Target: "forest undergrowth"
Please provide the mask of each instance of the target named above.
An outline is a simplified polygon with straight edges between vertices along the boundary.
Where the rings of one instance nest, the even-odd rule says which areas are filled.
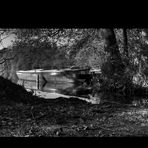
[[[146,106],[140,107],[142,106],[135,107],[133,106],[117,104],[113,103],[93,104],[75,98],[67,99],[63,98],[59,98],[54,100],[49,100],[45,102],[37,104],[27,104],[10,102],[6,102],[0,105],[0,116],[1,120],[0,136],[27,137],[41,136],[58,137],[65,137],[69,136],[80,137],[104,137],[117,136],[148,136],[148,109]]]

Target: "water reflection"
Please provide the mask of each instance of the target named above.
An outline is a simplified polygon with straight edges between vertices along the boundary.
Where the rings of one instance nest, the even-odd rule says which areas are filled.
[[[34,81],[26,81],[20,80],[19,79],[18,84],[22,85],[28,90],[34,91],[33,92],[37,95],[41,94],[40,95],[40,97],[42,93],[43,97],[48,94],[49,99],[50,98],[53,98],[53,95],[57,96],[58,93],[60,95],[58,96],[66,95],[71,96],[75,96],[88,98],[90,93],[91,93],[91,88],[86,87],[83,83],[81,83],[77,84],[72,82],[62,83],[63,82],[59,83],[49,82],[45,84],[38,84]]]
[[[59,83],[49,82],[45,84],[40,83],[38,84],[34,81],[24,81],[20,80],[19,79],[18,84],[22,85],[28,90],[33,92],[33,94],[46,99],[54,99],[60,97],[62,97],[69,98],[73,96],[74,97],[79,97],[79,98],[88,102],[90,102],[94,104],[99,104],[103,102],[106,97],[109,102],[120,102],[121,104],[121,100],[124,102],[124,100],[129,101],[127,100],[132,101],[132,99],[122,98],[122,100],[120,97],[105,93],[97,93],[93,96],[92,97],[92,92],[91,88],[85,87],[86,86],[82,83],[77,84],[72,82],[63,83]]]

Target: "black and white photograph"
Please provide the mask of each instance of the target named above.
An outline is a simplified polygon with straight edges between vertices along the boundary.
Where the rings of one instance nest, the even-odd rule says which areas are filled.
[[[148,137],[148,28],[126,28],[122,27],[106,28],[78,28],[80,27],[66,28],[43,27],[35,28],[6,28],[0,28],[0,137]]]

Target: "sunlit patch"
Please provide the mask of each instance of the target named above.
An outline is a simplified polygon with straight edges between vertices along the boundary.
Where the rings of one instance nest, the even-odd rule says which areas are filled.
[[[50,93],[56,93],[57,89],[51,88],[49,89]]]
[[[137,111],[137,113],[144,115],[146,115],[147,114],[148,116],[148,110],[146,109],[141,110]]]
[[[141,34],[144,36],[146,36],[146,32],[142,31]]]
[[[49,75],[58,75],[56,74],[58,73],[54,72]]]

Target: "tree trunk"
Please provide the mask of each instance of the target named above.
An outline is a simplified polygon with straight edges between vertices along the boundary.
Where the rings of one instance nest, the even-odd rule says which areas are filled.
[[[106,38],[107,42],[107,47],[106,47],[108,52],[110,52],[111,56],[115,57],[113,56],[119,56],[118,58],[120,58],[120,53],[119,54],[118,45],[116,39],[115,32],[114,34],[114,29],[107,29],[108,35]]]
[[[124,52],[126,57],[128,58],[128,44],[127,33],[127,29],[124,28],[123,30],[123,34],[124,46]]]
[[[106,50],[109,54],[110,52],[110,55],[107,62],[103,64],[102,69],[107,76],[107,77],[109,76],[110,77],[114,77],[114,74],[117,74],[122,75],[124,70],[124,65],[122,60],[121,55],[119,51],[118,45],[117,43],[116,36],[113,29],[107,29],[107,33],[108,33],[106,38],[107,44]]]

